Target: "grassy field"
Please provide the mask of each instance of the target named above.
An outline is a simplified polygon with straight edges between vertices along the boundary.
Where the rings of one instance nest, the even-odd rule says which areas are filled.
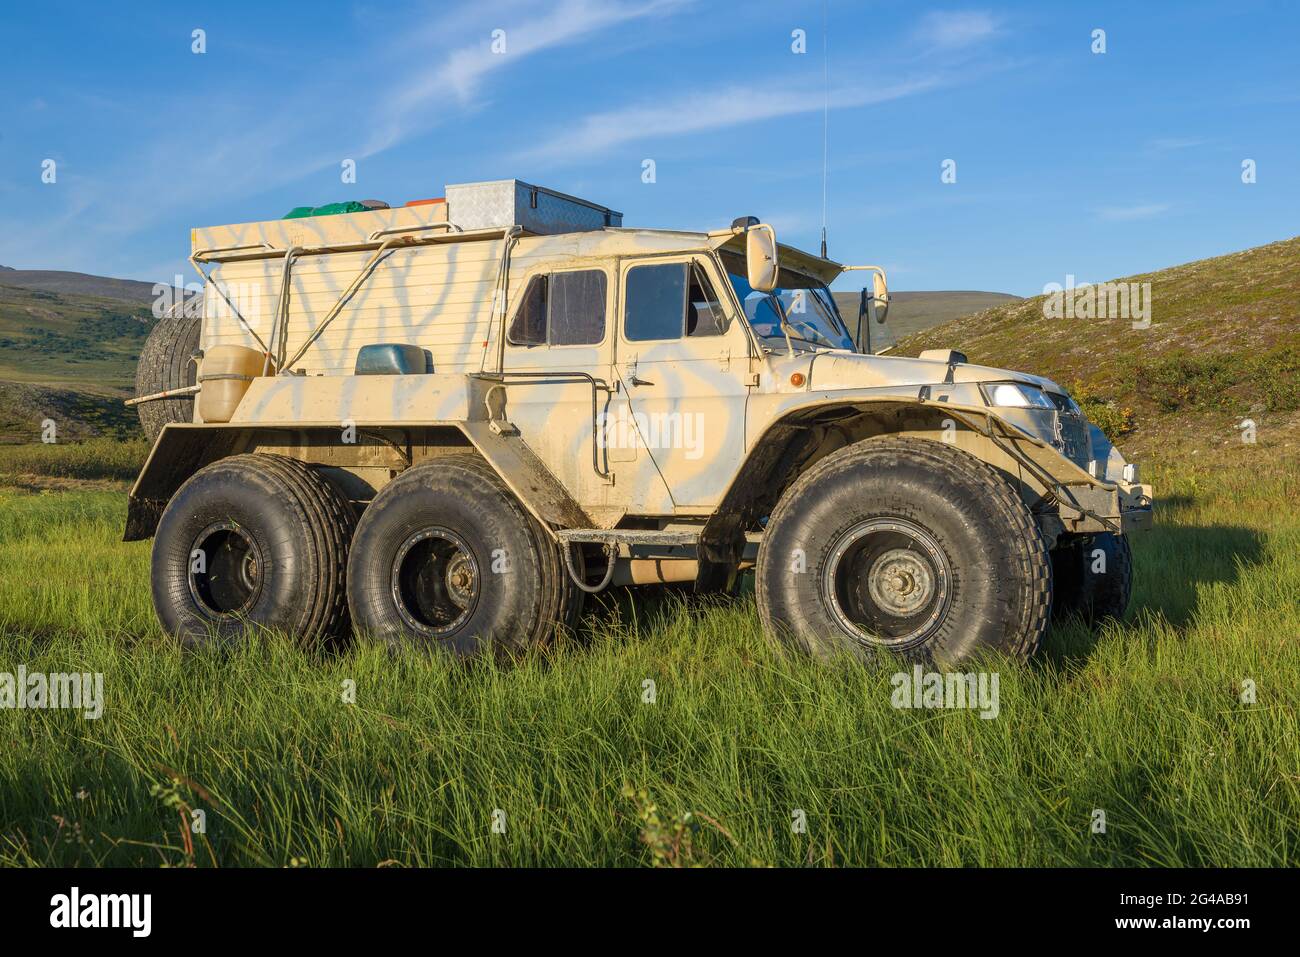
[[[581,633],[509,671],[485,664],[468,670],[363,646],[326,656],[263,635],[236,651],[181,655],[157,630],[148,591],[149,542],[121,544],[124,486],[143,448],[102,443],[64,449],[0,450],[0,672],[103,672],[106,706],[99,721],[68,711],[0,710],[0,865],[477,865],[1288,865],[1300,858],[1300,514],[1279,504],[1300,501],[1300,460],[1266,442],[1147,470],[1161,499],[1157,530],[1136,538],[1136,591],[1130,617],[1092,636],[1075,623],[1054,629],[1034,662],[984,661],[1000,678],[1000,714],[985,721],[974,711],[906,711],[890,707],[892,667],[821,666],[776,654],[761,636],[751,599],[691,606],[670,598],[594,608]],[[206,834],[185,826],[193,809],[206,813]],[[1247,678],[1257,691],[1253,705],[1240,700]],[[1092,833],[1097,810],[1105,813],[1106,832]],[[642,702],[646,680],[654,681],[655,703]],[[806,814],[806,833],[791,828],[797,811]]]

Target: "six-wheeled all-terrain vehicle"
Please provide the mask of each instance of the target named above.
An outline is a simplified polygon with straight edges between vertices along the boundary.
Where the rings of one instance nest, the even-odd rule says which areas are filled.
[[[924,352],[919,358],[860,354],[860,324],[883,319],[889,293],[877,267],[851,267],[777,243],[773,229],[751,216],[711,233],[622,228],[621,213],[515,180],[449,186],[439,200],[194,230],[191,259],[205,280],[200,323],[191,316],[160,323],[140,370],[145,427],[158,433],[130,497],[126,539],[155,538],[152,553],[153,602],[166,629],[188,645],[242,635],[252,625],[316,641],[357,630],[393,642],[473,656],[509,654],[546,641],[556,628],[573,624],[585,594],[615,586],[692,582],[697,590],[726,590],[752,568],[762,626],[777,639],[818,656],[888,650],[906,658],[953,664],[981,648],[1027,656],[1039,644],[1054,606],[1090,617],[1122,614],[1130,593],[1129,531],[1150,526],[1151,491],[1064,391],[1050,380],[972,364],[959,351]],[[827,286],[847,268],[874,272],[858,316],[840,315]]]

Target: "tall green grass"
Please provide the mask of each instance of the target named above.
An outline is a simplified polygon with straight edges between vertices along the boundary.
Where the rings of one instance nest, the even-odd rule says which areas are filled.
[[[135,479],[149,453],[150,445],[143,437],[126,439],[95,438],[77,442],[6,444],[0,444],[0,487],[28,477],[129,482]]]
[[[654,863],[813,865],[1280,865],[1296,863],[1300,828],[1300,695],[1300,517],[1278,504],[1299,499],[1294,470],[1156,475],[1164,502],[1156,531],[1137,538],[1134,614],[1092,636],[1075,623],[1055,629],[1034,662],[982,661],[1000,675],[1000,715],[984,721],[976,711],[905,711],[890,707],[892,666],[821,665],[775,652],[760,634],[752,602],[617,601],[593,613],[582,633],[508,670],[487,663],[468,668],[361,646],[331,657],[261,635],[235,651],[182,654],[157,630],[148,596],[148,543],[119,543],[124,503],[121,493],[0,494],[0,671],[104,672],[107,711],[97,722],[66,711],[0,711],[0,863],[15,865],[636,865]],[[206,812],[206,835],[183,826],[195,808]],[[1240,700],[1245,679],[1255,683],[1255,704]],[[1105,814],[1105,833],[1093,832],[1096,810]],[[806,832],[791,827],[802,810]]]

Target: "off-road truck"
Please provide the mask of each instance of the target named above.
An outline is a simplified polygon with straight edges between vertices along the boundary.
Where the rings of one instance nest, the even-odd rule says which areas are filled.
[[[584,594],[615,586],[690,582],[699,591],[727,589],[752,568],[761,624],[774,638],[816,655],[897,653],[909,659],[953,663],[982,648],[1026,656],[1038,646],[1054,607],[1094,618],[1124,612],[1132,568],[1126,534],[1151,524],[1152,492],[1059,385],[1033,375],[970,364],[959,351],[927,351],[917,358],[860,354],[854,347],[856,326],[883,318],[889,299],[883,270],[845,265],[778,243],[773,228],[750,216],[711,232],[623,228],[619,212],[516,180],[449,186],[437,201],[194,230],[191,259],[205,282],[201,330],[186,320],[160,323],[145,380],[161,387],[136,399],[162,428],[130,495],[126,539],[153,538],[152,597],[164,627],[187,644],[236,637],[251,625],[313,641],[360,631],[390,641],[465,655],[517,653],[575,621]],[[858,316],[841,316],[827,285],[853,267],[873,274]]]

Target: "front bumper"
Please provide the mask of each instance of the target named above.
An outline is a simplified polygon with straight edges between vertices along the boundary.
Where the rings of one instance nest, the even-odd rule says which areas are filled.
[[[1153,525],[1154,510],[1153,487],[1148,484],[1121,482],[1118,485],[1119,515],[1122,533],[1127,534],[1133,531],[1146,531],[1151,529]]]
[[[1091,533],[1112,532],[1120,534],[1150,530],[1153,524],[1154,499],[1152,485],[1126,482],[1121,480],[1087,487],[1073,486],[1069,488],[1069,500],[1059,503],[1059,514],[1064,530],[1073,533]]]
[[[1085,532],[1113,531],[1122,534],[1151,530],[1154,518],[1154,504],[1153,487],[1149,484],[1127,480],[1129,462],[1097,426],[1088,423],[1089,438],[1087,446],[1090,457],[1102,465],[1103,473],[1102,483],[1083,491],[1076,486],[1071,487],[1071,492],[1082,491],[1079,503],[1085,513],[1078,522],[1082,527],[1070,529]]]

